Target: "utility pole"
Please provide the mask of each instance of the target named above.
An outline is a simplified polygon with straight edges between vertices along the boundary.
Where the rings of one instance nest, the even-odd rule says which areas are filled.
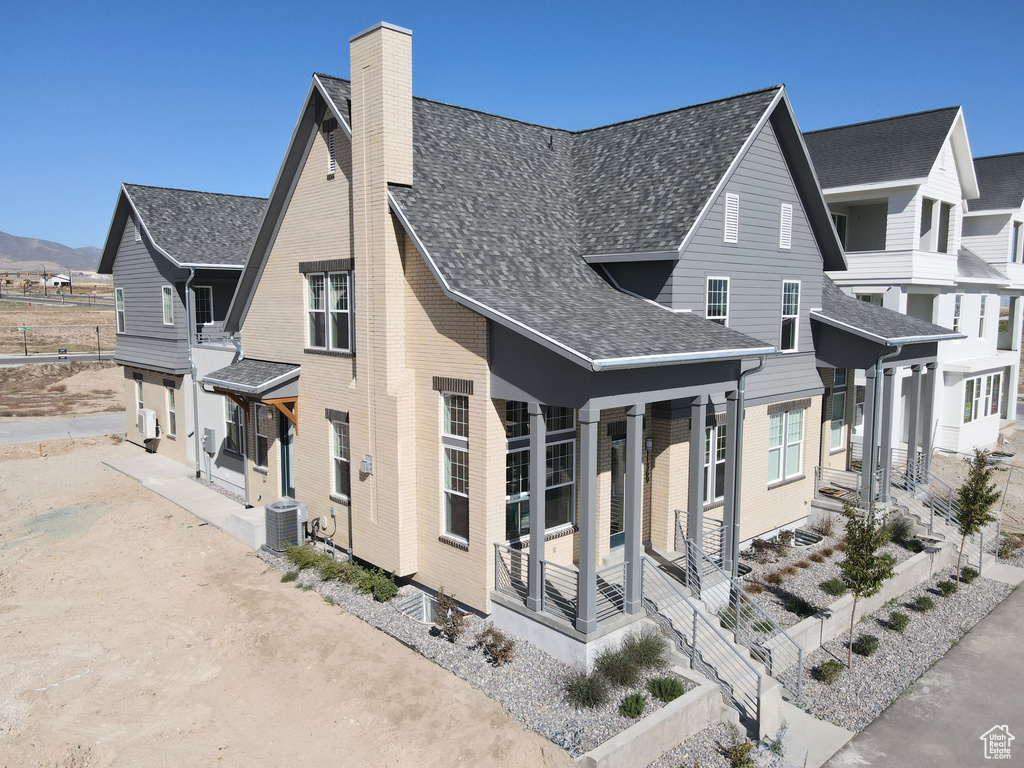
[[[100,362],[102,358],[101,357],[100,334],[100,329],[98,324],[95,330],[96,330],[97,346],[97,361]]]
[[[67,271],[69,292],[73,296],[73,274],[69,266],[65,265]]]

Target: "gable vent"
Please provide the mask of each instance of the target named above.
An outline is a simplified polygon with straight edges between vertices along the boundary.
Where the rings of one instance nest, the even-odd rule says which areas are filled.
[[[728,192],[725,197],[724,240],[727,243],[738,243],[739,206],[739,195]]]
[[[790,249],[792,244],[793,205],[788,203],[781,204],[779,245],[780,249]]]
[[[321,128],[323,133],[327,134],[332,132],[336,130],[338,126],[338,121],[334,118],[327,118],[322,121]]]
[[[335,136],[337,131],[333,130],[327,134],[328,140],[328,150],[329,154],[328,163],[328,177],[334,177],[336,170]]]

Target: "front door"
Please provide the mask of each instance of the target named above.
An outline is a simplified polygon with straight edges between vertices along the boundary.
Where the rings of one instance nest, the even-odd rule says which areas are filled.
[[[279,432],[281,451],[281,496],[295,498],[293,455],[294,428],[290,419],[279,413]]]
[[[625,456],[626,442],[624,438],[614,438],[611,444],[611,496],[610,535],[609,546],[613,548],[624,545],[624,488],[626,456]]]

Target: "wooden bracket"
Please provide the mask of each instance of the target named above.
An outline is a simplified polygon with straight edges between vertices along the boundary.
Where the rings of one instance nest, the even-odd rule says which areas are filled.
[[[296,436],[298,431],[298,423],[297,419],[298,411],[298,397],[285,397],[283,398],[270,398],[261,401],[264,403],[272,405],[286,417],[293,425]]]

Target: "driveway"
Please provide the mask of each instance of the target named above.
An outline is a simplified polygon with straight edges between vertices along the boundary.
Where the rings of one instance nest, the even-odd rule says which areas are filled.
[[[125,414],[121,412],[62,418],[46,418],[0,419],[0,444],[11,444],[69,438],[79,438],[124,433],[126,427]]]
[[[997,726],[1005,726],[1013,737],[1010,759],[995,764],[1017,765],[1024,760],[1024,655],[1020,651],[1020,642],[1024,632],[1024,590],[1018,589],[984,619],[881,715],[826,764],[830,768],[857,768],[898,766],[902,768],[969,768],[993,765],[993,760],[985,758],[982,736]]]

